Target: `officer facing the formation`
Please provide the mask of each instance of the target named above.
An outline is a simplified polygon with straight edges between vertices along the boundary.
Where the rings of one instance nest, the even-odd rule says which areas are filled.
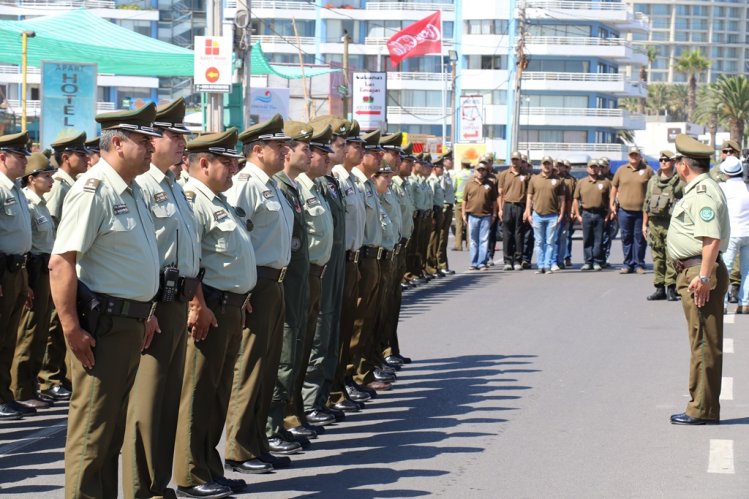
[[[684,134],[677,136],[675,143],[677,151],[676,168],[678,174],[685,183],[683,198],[674,207],[667,237],[667,250],[677,273],[677,289],[680,295],[688,327],[691,356],[689,380],[690,400],[687,405],[685,412],[671,416],[671,423],[695,425],[719,423],[720,417],[720,397],[722,374],[723,317],[723,297],[728,285],[728,274],[719,253],[727,248],[730,231],[729,217],[724,195],[717,183],[709,177],[708,172],[713,149]]]
[[[0,136],[0,202],[4,208],[0,211],[0,419],[20,419],[22,415],[36,412],[15,402],[11,388],[10,376],[16,343],[16,333],[21,316],[22,309],[27,300],[27,279],[25,271],[26,255],[32,248],[32,226],[27,200],[19,187],[15,185],[15,180],[24,175],[30,153],[27,149],[28,134],[24,132],[16,134]]]
[[[162,135],[152,139],[154,149],[149,170],[136,178],[153,219],[160,262],[160,286],[155,313],[161,331],[142,354],[129,405],[123,457],[123,480],[126,497],[163,496],[171,479],[172,463],[187,340],[188,303],[193,297],[199,283],[200,246],[191,208],[180,185],[169,167],[181,159],[185,149],[185,135],[191,133],[182,123],[185,112],[185,100],[181,98],[157,109],[153,125]]]
[[[75,357],[70,363],[74,391],[70,405],[65,453],[66,497],[117,497],[119,452],[123,442],[129,393],[134,382],[142,350],[148,347],[158,324],[151,320],[158,286],[159,256],[151,217],[135,178],[148,170],[153,149],[150,138],[161,136],[151,125],[155,116],[155,106],[150,104],[136,111],[107,113],[96,117],[102,128],[102,157],[97,167],[84,174],[68,193],[49,266],[52,295],[70,351]]]
[[[683,184],[674,169],[675,158],[672,151],[665,150],[660,152],[658,173],[648,181],[643,209],[643,234],[651,248],[653,263],[655,292],[647,297],[647,300],[661,300],[678,301],[679,297],[676,291],[676,275],[671,261],[666,254],[666,239],[673,206],[683,195]]]
[[[188,338],[175,446],[174,477],[180,495],[190,497],[225,497],[244,488],[244,480],[226,479],[218,448],[232,391],[234,370],[240,346],[245,313],[252,311],[247,304],[256,282],[255,257],[249,234],[252,228],[241,208],[232,206],[222,193],[231,187],[240,155],[236,150],[237,129],[231,128],[225,132],[205,135],[186,143],[191,177],[184,187],[185,196],[193,209],[197,233],[200,242],[204,275],[189,306],[187,324]]]
[[[33,294],[32,307],[24,306],[19,327],[12,369],[12,389],[19,404],[32,409],[40,409],[49,407],[49,403],[38,398],[36,391],[37,376],[40,369],[49,328],[51,299],[49,287],[48,264],[55,237],[55,228],[42,196],[52,188],[53,180],[51,176],[55,169],[51,165],[44,154],[36,152],[29,157],[24,175],[21,180],[24,195],[28,201],[32,230],[32,248],[27,257],[26,268],[28,275],[28,285]]]

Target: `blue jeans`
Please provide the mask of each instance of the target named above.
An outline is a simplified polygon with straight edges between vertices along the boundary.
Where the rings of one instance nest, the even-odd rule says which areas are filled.
[[[552,252],[556,242],[556,231],[558,215],[554,214],[546,215],[540,215],[534,211],[532,214],[532,224],[534,232],[535,246],[537,257],[537,267],[540,269],[550,269],[552,265]]]
[[[564,263],[564,261],[567,256],[567,249],[568,235],[570,224],[569,217],[565,216],[562,221],[562,222],[557,225],[555,234],[556,242],[553,246],[551,262],[560,266]]]
[[[621,233],[622,248],[624,255],[623,266],[632,270],[636,267],[645,268],[645,254],[647,246],[642,231],[643,216],[642,211],[635,211],[625,210],[620,208],[618,212],[618,217]]]
[[[729,275],[730,275],[736,254],[739,254],[740,270],[740,287],[738,304],[744,306],[749,305],[749,237],[730,237],[726,251],[723,255],[723,259]],[[726,302],[728,296],[726,294]]]
[[[486,266],[491,216],[485,216],[481,217],[468,214],[468,220],[470,259],[470,265],[473,267],[482,267]]]

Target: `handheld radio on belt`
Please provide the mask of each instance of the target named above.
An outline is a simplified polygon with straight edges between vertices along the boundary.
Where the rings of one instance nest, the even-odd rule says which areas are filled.
[[[179,231],[177,228],[176,233],[176,262],[165,267],[161,274],[161,288],[160,301],[166,303],[174,301],[177,297],[179,289],[179,270],[178,266],[179,254]]]

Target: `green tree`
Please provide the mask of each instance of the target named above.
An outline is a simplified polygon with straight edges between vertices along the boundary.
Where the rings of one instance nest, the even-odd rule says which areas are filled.
[[[657,116],[665,113],[667,109],[668,97],[668,86],[661,83],[656,83],[648,85],[648,95],[646,103],[646,113],[649,115],[653,115]]]
[[[656,60],[658,54],[657,49],[655,46],[650,45],[646,47],[646,53],[648,62],[647,66],[641,66],[639,74],[639,78],[643,85],[647,85],[648,82],[649,72],[653,62]],[[647,97],[639,99],[638,113],[645,114],[646,108]]]
[[[696,108],[697,83],[698,77],[710,67],[711,61],[704,57],[699,49],[694,50],[684,52],[680,58],[676,62],[674,68],[677,72],[682,73],[687,75],[688,96],[687,105],[687,120],[691,122]]]
[[[697,107],[695,111],[694,120],[695,123],[706,127],[710,136],[710,145],[715,149],[716,141],[716,137],[720,123],[720,100],[717,98],[714,83],[698,88],[697,103]]]
[[[718,118],[725,123],[729,129],[731,139],[736,141],[743,147],[745,127],[747,118],[749,117],[749,80],[744,75],[732,76],[721,75],[713,87],[713,91],[714,97],[717,101]]]
[[[667,105],[670,121],[688,121],[688,111],[685,105],[688,101],[688,86],[681,84],[673,84],[668,85],[667,96]]]

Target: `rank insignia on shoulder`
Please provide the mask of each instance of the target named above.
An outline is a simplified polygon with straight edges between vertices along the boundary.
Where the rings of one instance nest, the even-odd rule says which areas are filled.
[[[251,174],[247,173],[240,173],[238,176],[238,180],[241,181],[247,181],[251,178]]]
[[[696,191],[698,193],[705,193],[707,192],[707,188],[706,185],[702,184],[701,184],[697,186]]]
[[[100,180],[95,178],[89,178],[86,182],[83,188],[84,191],[89,192],[95,192],[100,184]]]
[[[166,193],[162,191],[163,192],[159,192],[154,195],[154,200],[156,203],[160,203],[167,200],[168,198]]]
[[[186,200],[191,203],[193,203],[195,199],[196,195],[197,194],[193,191],[184,191],[184,195]]]
[[[265,199],[269,199],[273,197],[273,195],[272,191],[268,190],[262,192],[263,196]]]

